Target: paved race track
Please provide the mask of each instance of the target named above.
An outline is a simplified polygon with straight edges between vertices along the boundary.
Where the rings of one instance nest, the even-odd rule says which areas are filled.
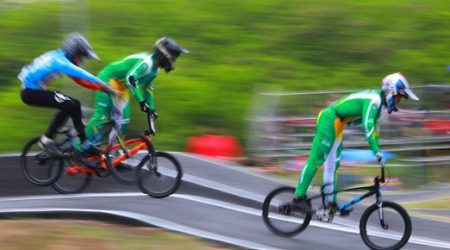
[[[143,225],[152,225],[230,244],[243,248],[260,249],[367,249],[359,236],[359,219],[364,206],[357,206],[349,218],[336,218],[334,223],[314,222],[301,234],[291,238],[283,238],[273,235],[265,226],[261,217],[261,205],[266,194],[282,183],[262,176],[254,174],[240,168],[182,153],[174,153],[182,165],[184,172],[183,183],[177,193],[164,199],[154,199],[142,194],[137,187],[121,185],[112,179],[96,179],[84,193],[75,195],[59,195],[49,187],[37,187],[27,182],[20,172],[18,156],[4,154],[0,159],[1,174],[0,179],[0,217],[7,218],[23,216],[59,218],[85,218],[103,220],[110,220]],[[413,231],[410,241],[403,249],[450,249],[450,223],[412,217]]]

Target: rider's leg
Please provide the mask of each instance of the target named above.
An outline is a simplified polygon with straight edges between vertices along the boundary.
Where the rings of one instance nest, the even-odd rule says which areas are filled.
[[[68,110],[71,106],[71,101],[75,100],[56,91],[42,90],[38,90],[24,89],[21,93],[21,98],[23,102],[31,106],[35,106],[53,108],[59,109],[49,126],[45,134],[48,138],[52,139],[55,134],[57,129],[62,125],[69,115]]]
[[[335,191],[337,186],[337,172],[339,168],[342,148],[343,132],[344,127],[344,123],[337,117],[334,122],[335,138],[333,145],[328,155],[324,164],[324,171],[323,175],[324,191],[326,193],[330,193]],[[326,203],[335,202],[337,201],[337,194],[332,195],[328,195],[326,198]]]
[[[333,123],[336,117],[333,110],[325,109],[319,115],[316,124],[316,133],[313,142],[309,157],[300,175],[295,194],[299,198],[304,197],[309,186],[318,168],[325,160],[330,151],[335,138],[334,128]]]
[[[80,123],[81,121],[81,112],[80,105],[79,101],[56,91],[23,89],[21,93],[21,98],[23,102],[29,105],[34,106],[46,107],[59,109],[59,111],[52,121],[46,133],[42,137],[40,141],[40,145],[44,148],[51,154],[59,156],[63,154],[57,147],[52,139],[57,130],[64,122],[67,117],[66,114],[71,115],[73,112],[73,110],[79,109]],[[80,127],[78,123],[78,130]]]
[[[54,117],[47,130],[44,134],[46,137],[54,139],[53,138],[58,128],[66,121],[69,116],[69,114],[65,112],[61,111],[57,111],[54,116]]]
[[[112,119],[114,125],[110,132],[109,137],[109,141],[110,145],[117,143],[117,136],[122,136],[126,131],[128,127],[130,120],[130,104],[128,90],[123,90],[121,98],[113,98],[113,110],[111,119]]]
[[[110,95],[101,91],[97,91],[95,95],[94,108],[94,112],[86,126],[85,130],[87,137],[90,142],[95,143],[102,141],[104,137],[108,132],[111,126],[111,122],[112,102]]]

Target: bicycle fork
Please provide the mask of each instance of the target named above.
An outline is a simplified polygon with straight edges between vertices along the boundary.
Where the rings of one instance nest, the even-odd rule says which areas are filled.
[[[381,227],[386,230],[387,228],[388,230],[388,226],[389,225],[385,224],[384,217],[383,205],[383,201],[381,197],[381,195],[378,191],[377,196],[377,205],[379,209],[378,210],[379,219]]]

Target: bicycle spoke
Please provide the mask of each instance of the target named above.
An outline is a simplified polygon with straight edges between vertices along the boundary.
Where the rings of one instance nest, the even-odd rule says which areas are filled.
[[[361,229],[361,235],[365,243],[370,247],[374,249],[396,249],[404,245],[407,241],[411,232],[411,225],[409,217],[401,207],[394,203],[386,202],[380,207],[373,205],[367,209],[362,218],[360,227]]]

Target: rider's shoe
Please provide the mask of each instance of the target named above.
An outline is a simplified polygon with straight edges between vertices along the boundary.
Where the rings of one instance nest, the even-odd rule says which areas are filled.
[[[82,143],[81,147],[82,151],[82,155],[85,157],[88,157],[98,155],[102,153],[103,153],[102,149],[96,146],[89,141],[87,140],[86,140]]]
[[[65,154],[61,151],[53,140],[44,135],[39,139],[38,144],[38,146],[43,150],[49,154],[50,156],[55,157],[62,158],[64,155]]]
[[[335,202],[328,202],[325,207],[324,209],[334,214],[337,210],[338,212],[338,204]]]
[[[335,202],[329,202],[326,207],[328,210],[333,212],[334,213],[338,211],[340,211],[339,212],[340,217],[345,217],[349,216],[350,212],[353,211],[353,208],[348,208],[340,210],[338,204]]]
[[[294,198],[291,203],[291,206],[297,210],[304,212],[305,212],[309,213],[314,214],[316,211],[312,209],[310,204],[306,201],[307,197],[306,196],[302,198]]]

